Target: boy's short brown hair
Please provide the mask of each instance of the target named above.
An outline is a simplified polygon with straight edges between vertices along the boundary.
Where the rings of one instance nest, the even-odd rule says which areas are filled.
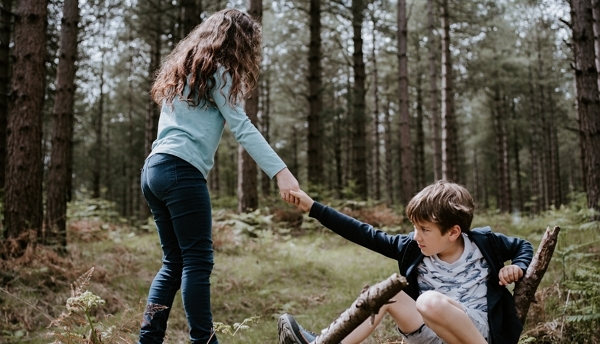
[[[412,223],[417,223],[425,221],[431,222],[437,224],[440,228],[443,235],[453,226],[458,225],[462,232],[469,232],[473,217],[474,205],[472,197],[466,188],[458,184],[443,180],[441,180],[426,187],[411,199],[406,208],[406,212],[408,217]]]

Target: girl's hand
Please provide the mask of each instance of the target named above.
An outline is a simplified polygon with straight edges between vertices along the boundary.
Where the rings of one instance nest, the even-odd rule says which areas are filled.
[[[505,286],[511,283],[518,281],[524,274],[521,268],[516,265],[510,265],[503,267],[499,272],[499,280],[500,280],[499,284]]]
[[[309,211],[314,203],[313,199],[307,195],[304,191],[300,190],[296,191],[290,191],[291,195],[293,196],[297,199],[296,206],[301,210],[306,212]]]
[[[298,200],[290,194],[290,190],[299,190],[299,184],[297,180],[289,170],[288,168],[284,168],[279,172],[276,175],[277,182],[279,189],[281,199],[288,203],[296,205]]]

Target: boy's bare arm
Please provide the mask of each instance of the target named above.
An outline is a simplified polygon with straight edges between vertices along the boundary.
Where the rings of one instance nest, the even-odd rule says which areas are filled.
[[[314,203],[313,199],[304,192],[305,191],[300,190],[296,191],[294,190],[290,190],[290,194],[296,198],[296,202],[295,203],[298,208],[303,211],[306,212],[310,211],[310,210]]]
[[[499,280],[500,280],[499,284],[504,286],[517,281],[524,276],[523,270],[519,266],[515,265],[508,265],[504,267],[499,271]]]

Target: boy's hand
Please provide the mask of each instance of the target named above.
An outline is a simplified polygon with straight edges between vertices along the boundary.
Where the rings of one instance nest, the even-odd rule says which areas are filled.
[[[503,267],[499,272],[499,280],[500,280],[499,284],[505,286],[509,284],[518,281],[522,276],[523,278],[523,272],[521,268],[516,265],[510,265]]]
[[[304,191],[301,190],[297,191],[292,190],[291,189],[290,194],[296,198],[296,206],[301,210],[306,212],[309,211],[314,203],[313,199],[307,195]]]

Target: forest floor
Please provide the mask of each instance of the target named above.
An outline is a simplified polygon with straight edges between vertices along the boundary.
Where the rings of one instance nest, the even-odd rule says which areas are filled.
[[[251,214],[237,215],[228,210],[214,211],[215,268],[211,277],[213,320],[230,326],[246,321],[247,328],[234,334],[218,333],[220,343],[277,343],[277,317],[286,312],[294,315],[303,327],[317,332],[326,327],[356,299],[365,284],[372,285],[398,271],[396,262],[350,243],[289,207],[263,208]],[[91,323],[102,335],[102,343],[134,343],[150,281],[160,266],[161,250],[152,223],[144,226],[132,226],[114,214],[109,205],[82,202],[70,208],[68,255],[59,255],[44,247],[26,251],[20,258],[0,261],[0,343],[49,343],[65,333],[88,338]],[[530,309],[522,343],[598,343],[599,293],[598,288],[600,269],[600,224],[586,220],[590,213],[576,205],[525,219],[514,215],[483,213],[476,216],[474,226],[490,225],[494,230],[528,239],[537,247],[547,226],[560,225],[562,230],[554,257],[538,291],[538,301]],[[344,211],[391,233],[407,232],[412,228],[394,210],[380,206],[353,203],[335,205]],[[86,289],[106,302],[90,310],[91,318],[73,316],[65,317],[67,300],[85,281],[77,278],[94,268]],[[187,326],[180,297],[176,297],[170,316],[167,343],[186,343]],[[366,344],[401,343],[392,321],[387,317]]]

